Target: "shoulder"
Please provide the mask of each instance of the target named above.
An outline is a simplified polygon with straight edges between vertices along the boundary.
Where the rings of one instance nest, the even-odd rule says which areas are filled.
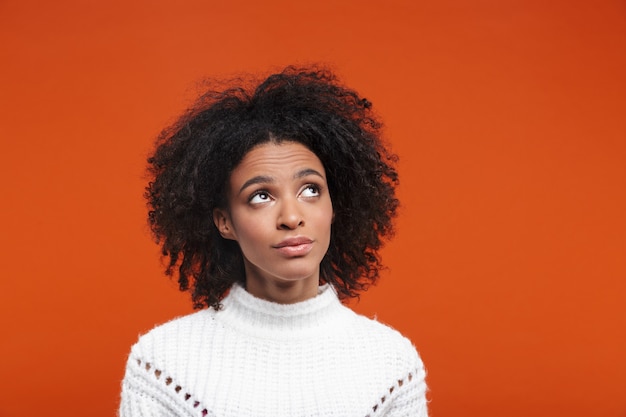
[[[382,361],[391,368],[409,370],[413,370],[423,368],[423,364],[419,355],[411,340],[392,327],[381,322],[356,313],[355,313],[350,327],[346,329],[347,335],[360,347],[361,353],[373,360]]]
[[[122,392],[119,416],[135,415],[141,407],[141,416],[146,412],[151,415],[167,415],[188,416],[197,415],[197,411],[192,406],[195,402],[190,389],[197,377],[197,373],[187,365],[189,359],[195,364],[202,352],[201,345],[209,340],[214,324],[214,310],[204,310],[177,318],[154,328],[140,337],[132,347],[127,360],[125,374],[122,384]]]
[[[210,309],[206,309],[187,315],[176,318],[163,324],[158,325],[146,333],[140,336],[138,340],[131,349],[131,356],[133,356],[147,360],[156,360],[169,357],[183,353],[195,346],[204,342],[213,332],[213,327],[215,327],[215,312]]]
[[[426,370],[418,352],[411,341],[394,328],[379,321],[354,313],[353,319],[344,336],[348,341],[349,346],[342,346],[339,354],[345,367],[349,366],[354,381],[359,381],[359,389],[367,390],[373,398],[378,398],[379,402],[373,405],[373,415],[383,415],[393,407],[398,407],[405,403],[414,408],[425,407],[426,378]],[[400,415],[426,415],[420,412],[408,412]]]

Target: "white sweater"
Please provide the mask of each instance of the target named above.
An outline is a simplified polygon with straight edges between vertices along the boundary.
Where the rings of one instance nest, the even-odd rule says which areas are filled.
[[[332,417],[427,416],[425,373],[423,365],[411,342],[396,331],[378,322],[359,315],[340,303],[334,290],[327,285],[320,287],[318,296],[300,303],[283,305],[256,298],[236,284],[224,300],[222,310],[207,309],[174,320],[158,327],[141,337],[131,350],[123,383],[119,417],[169,416],[202,417],[276,417],[325,416]]]

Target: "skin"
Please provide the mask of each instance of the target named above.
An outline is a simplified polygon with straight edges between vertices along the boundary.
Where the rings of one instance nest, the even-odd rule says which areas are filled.
[[[225,238],[237,241],[243,254],[246,277],[246,290],[257,297],[284,304],[299,302],[314,297],[317,293],[321,262],[329,247],[333,210],[323,165],[317,156],[306,147],[296,142],[269,143],[258,146],[249,151],[231,174],[228,191],[228,208],[214,210],[213,219],[221,235]]]

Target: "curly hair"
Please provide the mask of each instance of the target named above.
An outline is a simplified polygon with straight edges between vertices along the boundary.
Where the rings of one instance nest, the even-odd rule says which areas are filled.
[[[304,68],[288,67],[280,73],[272,75],[255,87],[252,81],[237,80],[238,86],[219,91],[207,91],[175,123],[159,135],[153,155],[148,158],[149,183],[145,194],[149,207],[149,224],[164,257],[169,259],[165,274],[172,275],[177,268],[180,291],[191,291],[194,308],[211,307],[221,309],[221,301],[234,282],[246,283],[242,254],[236,241],[224,239],[219,233],[213,221],[213,209],[227,207],[227,187],[231,172],[251,149],[262,143],[288,141],[303,144],[319,158],[325,168],[334,214],[329,248],[320,265],[320,283],[330,283],[342,299],[356,296],[377,280],[381,266],[378,252],[385,238],[391,236],[398,203],[395,193],[398,177],[395,167],[397,157],[388,150],[381,138],[381,123],[372,112],[370,102],[339,83],[336,76],[326,69],[315,67]]]

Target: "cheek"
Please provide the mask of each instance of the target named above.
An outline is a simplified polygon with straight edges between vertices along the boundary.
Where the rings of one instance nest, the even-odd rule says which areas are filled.
[[[329,202],[328,204],[324,206],[321,210],[317,211],[315,218],[316,227],[319,228],[320,232],[326,232],[330,234],[331,227],[333,220],[334,216],[332,206]]]
[[[233,212],[232,223],[233,227],[236,233],[236,238],[241,248],[253,248],[260,245],[262,246],[269,237],[268,235],[269,231],[274,227],[274,224],[269,216],[265,216],[258,212],[240,212]]]
[[[234,227],[237,232],[238,240],[248,241],[258,239],[262,234],[262,229],[260,221],[253,221],[250,219],[246,219],[242,221],[241,220],[233,223]]]

